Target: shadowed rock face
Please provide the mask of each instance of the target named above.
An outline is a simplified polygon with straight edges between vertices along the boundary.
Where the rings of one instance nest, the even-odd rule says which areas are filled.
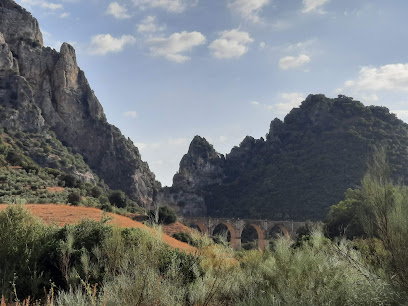
[[[231,217],[280,220],[321,220],[325,217],[330,206],[344,199],[344,192],[349,188],[358,188],[366,170],[367,157],[372,153],[373,146],[387,146],[388,158],[395,181],[407,182],[408,178],[408,125],[397,118],[384,107],[365,106],[360,102],[341,95],[333,100],[319,94],[308,96],[299,108],[294,108],[282,121],[276,118],[272,121],[266,138],[255,139],[248,136],[225,157],[217,153],[209,143],[199,136],[194,138],[187,153],[181,160],[179,172],[174,176],[172,188],[166,189],[181,213],[188,215],[200,215],[204,212],[213,217]]]
[[[75,153],[81,154],[93,171],[113,189],[122,189],[131,197],[143,205],[148,206],[152,201],[153,189],[161,188],[146,163],[142,161],[139,151],[130,140],[125,138],[117,128],[107,122],[101,105],[90,87],[83,71],[78,67],[74,48],[65,42],[59,52],[43,45],[42,37],[37,20],[12,0],[0,0],[0,105],[4,107],[1,123],[3,127],[41,132],[45,127],[51,129],[62,143],[72,148]],[[4,115],[7,109],[7,115],[13,110],[14,116]]]
[[[209,185],[221,183],[223,178],[223,168],[225,160],[224,156],[215,151],[212,145],[209,144],[206,139],[199,136],[196,136],[190,144],[188,153],[184,155],[180,163],[180,168],[178,173],[173,177],[173,187],[179,188],[185,191],[195,190]]]
[[[208,213],[203,194],[199,191],[210,186],[220,184],[224,177],[224,169],[225,160],[224,156],[216,152],[212,145],[209,144],[205,138],[196,135],[190,144],[188,153],[184,155],[180,163],[179,172],[174,176],[172,188],[164,188],[163,192],[160,196],[160,200],[164,202],[163,204],[170,204],[176,209],[178,213],[187,216],[204,216]]]

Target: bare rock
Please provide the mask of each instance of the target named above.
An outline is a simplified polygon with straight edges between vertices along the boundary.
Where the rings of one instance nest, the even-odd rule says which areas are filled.
[[[0,121],[3,126],[28,130],[35,128],[39,128],[44,125],[55,133],[58,139],[65,145],[72,148],[73,152],[81,154],[91,169],[113,189],[121,189],[140,204],[148,205],[152,202],[153,190],[159,189],[160,185],[146,163],[142,161],[139,151],[130,140],[125,138],[118,129],[108,123],[102,107],[89,85],[84,73],[78,66],[74,48],[65,42],[61,47],[60,52],[44,46],[41,34],[37,20],[29,13],[11,0],[0,0],[0,60],[0,107],[14,107],[15,115]]]

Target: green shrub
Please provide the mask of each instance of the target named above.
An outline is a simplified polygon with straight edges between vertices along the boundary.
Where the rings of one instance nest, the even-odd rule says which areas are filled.
[[[111,193],[109,195],[109,202],[113,205],[117,207],[122,208],[126,207],[127,203],[126,202],[126,196],[124,192],[119,190],[114,190],[116,191],[111,191]]]
[[[76,205],[74,206],[78,205],[81,202],[82,198],[79,192],[78,191],[74,191],[68,194],[68,202],[72,205]]]
[[[101,196],[103,192],[101,188],[97,186],[93,186],[90,190],[90,195],[95,198],[99,198]]]
[[[159,213],[158,222],[162,224],[171,224],[176,222],[177,220],[177,215],[174,210],[167,206],[162,206],[164,207],[160,207],[158,213]],[[149,215],[149,216],[153,221],[155,218],[155,214],[157,213],[153,210],[150,210]]]
[[[193,246],[198,246],[198,244],[196,242],[189,233],[181,232],[180,232],[172,235],[172,237],[178,240],[189,244]]]
[[[25,209],[20,205],[9,205],[6,210],[0,212],[0,240],[1,244],[0,251],[0,290],[4,296],[10,298],[13,293],[12,282],[18,296],[23,297],[30,296],[34,298],[39,296],[43,291],[43,287],[49,287],[49,279],[52,278],[46,265],[46,258],[53,248],[54,236],[55,231],[52,227],[48,227],[40,220],[34,217]]]

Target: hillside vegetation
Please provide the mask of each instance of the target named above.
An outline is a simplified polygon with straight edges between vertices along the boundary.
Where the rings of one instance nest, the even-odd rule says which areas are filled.
[[[70,150],[57,140],[52,132],[42,134],[34,133],[24,133],[20,131],[11,134],[1,130],[0,137],[0,203],[58,203],[89,206],[102,208],[109,211],[120,208],[133,212],[143,211],[135,202],[130,200],[122,191],[110,190],[108,186],[92,172],[79,154],[73,154]]]
[[[333,99],[327,98],[323,95],[309,95],[299,108],[294,108],[285,118],[283,122],[278,119],[272,121],[270,130],[265,139],[254,139],[248,136],[242,142],[239,147],[235,147],[225,157],[217,153],[206,140],[198,136],[194,138],[187,153],[180,164],[180,170],[175,176],[171,190],[173,203],[183,214],[193,214],[197,210],[190,206],[200,207],[200,214],[205,210],[208,215],[214,216],[282,220],[322,220],[326,215],[330,206],[342,201],[345,190],[358,187],[367,168],[366,161],[376,144],[387,147],[388,158],[394,179],[404,181],[408,180],[408,125],[400,120],[385,107],[365,106],[360,102],[344,96]],[[190,196],[193,193],[204,200],[201,202]]]

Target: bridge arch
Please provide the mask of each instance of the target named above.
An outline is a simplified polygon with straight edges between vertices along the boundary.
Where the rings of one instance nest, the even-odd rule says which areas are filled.
[[[194,226],[198,227],[199,231],[204,235],[208,234],[208,229],[206,225],[204,225],[204,223],[197,221],[192,221],[189,223],[189,227],[193,227]]]
[[[228,222],[223,221],[221,222],[217,222],[210,230],[210,236],[213,236],[214,234],[215,229],[220,225],[225,225],[228,230],[230,234],[231,238],[230,239],[231,246],[235,249],[237,248],[237,233],[233,225]]]
[[[274,238],[273,236],[276,234],[280,234],[285,237],[285,238],[290,239],[290,233],[289,231],[285,225],[278,223],[276,223],[274,224],[268,228],[268,235],[270,238]]]
[[[256,231],[257,237],[258,249],[263,250],[264,250],[264,243],[265,237],[264,230],[257,224],[250,222],[247,223],[246,222],[243,228],[242,228],[240,236],[241,238],[241,243],[245,243],[246,241],[243,240],[243,232],[250,228],[254,229]]]
[[[291,239],[295,238],[297,229],[305,224],[304,222],[292,221],[283,221],[261,220],[239,219],[223,218],[201,217],[194,217],[180,216],[180,220],[187,225],[196,224],[196,228],[198,227],[200,231],[210,236],[214,236],[214,230],[218,225],[223,224],[230,234],[230,238],[231,246],[235,249],[240,249],[241,247],[242,232],[245,227],[250,226],[256,229],[258,237],[258,243],[259,249],[263,250],[267,246],[269,245],[270,240],[274,234],[278,234],[282,235],[286,238]],[[253,233],[254,237],[255,233]]]

